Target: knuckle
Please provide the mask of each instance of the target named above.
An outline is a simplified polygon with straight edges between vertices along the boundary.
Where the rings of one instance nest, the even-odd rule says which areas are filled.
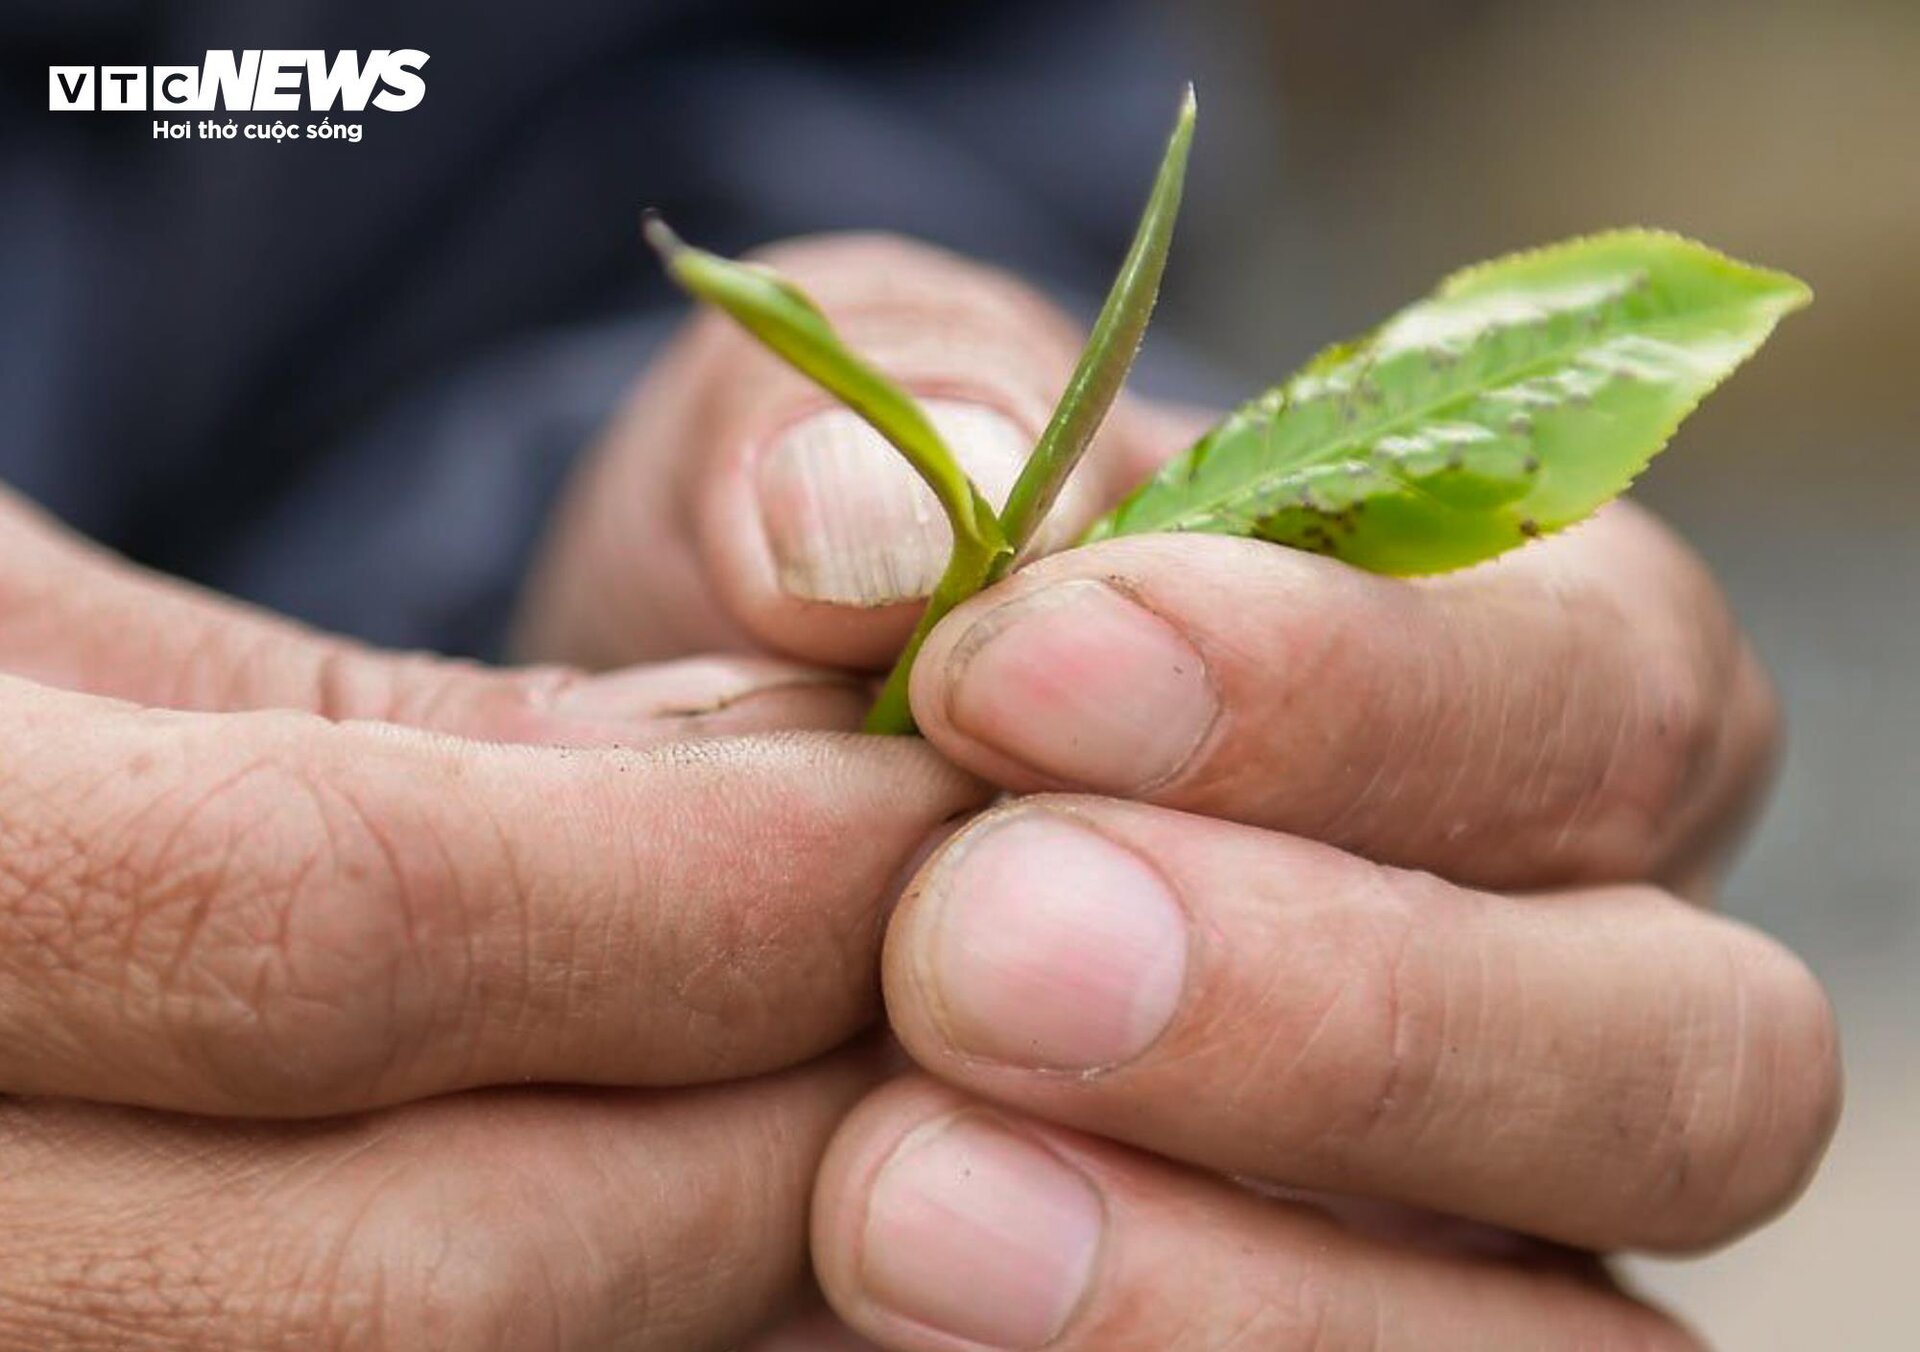
[[[1345,1293],[1336,1294],[1339,1285],[1323,1263],[1296,1254],[1293,1270],[1283,1282],[1263,1283],[1261,1291],[1250,1293],[1244,1311],[1233,1323],[1209,1338],[1206,1347],[1224,1352],[1314,1352],[1368,1352],[1378,1344],[1365,1330],[1377,1327],[1375,1319],[1339,1308]]]
[[[1701,671],[1686,661],[1651,662],[1641,672],[1627,727],[1615,741],[1610,763],[1605,765],[1598,783],[1611,787],[1608,818],[1592,834],[1592,874],[1602,877],[1635,877],[1653,870],[1675,842],[1676,831],[1692,825],[1722,748],[1722,702]]]
[[[897,314],[912,318],[914,330],[926,330],[930,318],[960,332],[987,333],[1004,343],[1011,336],[1026,350],[1057,352],[1069,360],[1078,347],[1078,332],[1063,311],[1015,274],[907,236],[880,232],[848,232],[783,241],[749,255],[793,277],[830,311],[843,310],[842,325],[860,334],[864,346],[877,341],[884,351],[898,326],[888,318]]]
[[[1595,872],[1604,877],[1655,876],[1717,816],[1724,817],[1761,787],[1776,758],[1782,735],[1780,706],[1773,685],[1706,564],[1650,518],[1639,523],[1652,529],[1649,557],[1657,561],[1651,591],[1664,602],[1649,612],[1645,600],[1628,602],[1612,589],[1609,610],[1631,627],[1637,614],[1647,621],[1639,633],[1626,629],[1636,657],[1627,679],[1633,694],[1602,783],[1613,791],[1599,794],[1611,817],[1600,835],[1603,849]]]
[[[840,231],[788,238],[755,249],[745,255],[750,259],[802,277],[845,272],[858,273],[878,265],[946,267],[965,264],[959,256],[931,244],[897,232],[874,230],[870,231]]]
[[[359,719],[400,722],[401,684],[395,677],[398,664],[369,659],[368,655],[344,642],[326,641],[312,654],[310,707],[322,718],[332,723]]]
[[[58,790],[0,783],[0,972],[33,998],[48,1045],[70,1060],[122,1056],[133,1081],[177,1106],[211,1097],[224,1106],[277,1112],[354,1105],[384,1077],[432,991],[418,978],[428,959],[461,953],[459,895],[451,863],[428,834],[357,803],[351,775],[332,773],[341,757],[317,752],[319,724],[309,714],[235,714],[215,730],[144,712],[128,716],[120,754],[92,779],[60,781]]]
[[[1843,1097],[1839,1034],[1834,1012],[1826,991],[1804,961],[1775,940],[1755,935],[1743,962],[1749,991],[1745,1005],[1753,1011],[1746,1019],[1752,1049],[1746,1053],[1753,1068],[1744,1086],[1746,1166],[1727,1186],[1733,1227],[1745,1230],[1787,1205],[1806,1185],[1838,1123]]]
[[[1647,760],[1645,804],[1651,821],[1672,815],[1695,797],[1719,743],[1721,702],[1718,692],[1709,689],[1703,674],[1691,666],[1656,666],[1646,678],[1642,717],[1653,753]]]
[[[842,336],[882,370],[922,394],[989,406],[1024,427],[1041,427],[1080,347],[1080,333],[1064,312],[1015,276],[910,238],[879,234],[842,234],[784,241],[749,255],[795,280],[826,313]],[[817,397],[724,316],[707,310],[690,321],[671,358],[686,413],[713,441],[742,446],[817,403]]]
[[[567,1264],[600,1264],[605,1255],[554,1252],[555,1234],[532,1235],[525,1221],[529,1208],[549,1208],[552,1198],[495,1188],[484,1198],[464,1197],[435,1208],[419,1208],[384,1241],[372,1246],[371,1271],[345,1275],[341,1287],[375,1293],[364,1322],[380,1332],[378,1339],[352,1340],[347,1346],[389,1346],[515,1352],[601,1344],[582,1337],[582,1329],[571,1329],[564,1273]],[[643,1281],[626,1271],[635,1308],[643,1312],[652,1301]]]
[[[1369,1352],[1377,1347],[1377,1339],[1365,1330],[1378,1328],[1372,1316],[1353,1319],[1348,1311],[1336,1318],[1335,1281],[1316,1265],[1305,1265],[1292,1285],[1285,1301],[1267,1303],[1259,1319],[1225,1345],[1231,1349],[1277,1348],[1287,1352]],[[1352,1325],[1344,1334],[1341,1330],[1343,1323]]]
[[[1025,286],[1003,271],[910,236],[886,231],[847,231],[787,239],[752,251],[747,257],[787,273],[802,283],[831,292],[857,289],[862,296],[919,296],[923,290],[931,296],[953,282],[1024,291]]]
[[[1803,962],[1780,944],[1755,932],[1741,931],[1725,956],[1722,975],[1682,1031],[1686,1044],[1674,1059],[1672,1096],[1648,1157],[1650,1190],[1644,1241],[1665,1249],[1692,1250],[1724,1242],[1775,1214],[1797,1196],[1809,1179],[1837,1123],[1842,1097],[1837,1028],[1826,993]]]
[[[263,634],[203,617],[194,620],[179,638],[180,646],[156,701],[168,707],[188,709],[234,707],[248,701],[247,677],[271,659],[271,650]]]
[[[311,707],[329,722],[374,721],[507,742],[538,740],[550,729],[541,709],[541,694],[559,685],[563,678],[559,671],[493,672],[469,662],[416,654],[374,654],[345,643],[328,642],[313,656]]]
[[[1416,1130],[1438,1060],[1433,1049],[1440,1031],[1409,977],[1417,953],[1415,916],[1406,896],[1395,894],[1423,876],[1378,869],[1368,882],[1342,889],[1328,905],[1296,908],[1286,918],[1285,951],[1295,954],[1252,999],[1234,998],[1241,1010],[1216,1042],[1219,1050],[1238,1064],[1233,1099],[1270,1105],[1265,1149],[1284,1159],[1321,1158],[1332,1168],[1351,1157],[1357,1144]]]
[[[605,1136],[570,1108],[524,1115],[532,1099],[500,1104],[498,1118],[464,1108],[396,1129],[396,1140],[465,1162],[460,1167],[416,1170],[405,1188],[393,1189],[390,1169],[356,1170],[340,1210],[353,1216],[351,1231],[330,1247],[343,1257],[326,1275],[333,1289],[372,1295],[364,1320],[380,1333],[371,1346],[510,1352],[626,1346],[732,1346],[771,1312],[802,1274],[804,1234],[742,1247],[741,1234],[784,1235],[811,1179],[778,1129],[765,1127],[765,1140],[782,1158],[775,1174],[757,1148],[735,1157],[722,1149],[697,1181],[660,1169],[644,1189],[644,1214],[635,1215],[623,1200],[631,1166],[628,1148]],[[792,1196],[785,1202],[763,1198],[764,1183],[791,1175]]]
[[[1726,696],[1718,779],[1712,801],[1705,806],[1723,819],[1738,821],[1752,814],[1774,778],[1784,754],[1787,734],[1780,693],[1764,665],[1750,647],[1741,641],[1729,683],[1730,693]]]
[[[191,913],[161,980],[163,995],[185,1017],[184,1041],[198,1052],[213,1082],[237,1096],[337,1100],[374,1078],[388,1050],[386,981],[398,935],[367,899],[385,889],[390,869],[352,814],[328,810],[328,792],[296,768],[264,759],[220,792],[194,805],[190,849],[212,865],[186,865],[180,884]],[[270,843],[261,840],[260,817],[267,803],[274,804],[275,826]]]
[[[408,1033],[422,1026],[431,984],[418,980],[428,946],[447,930],[449,864],[357,796],[350,784],[332,781],[300,754],[265,751],[220,785],[182,805],[162,837],[136,898],[137,924],[155,933],[146,964],[163,1017],[217,1092],[240,1103],[314,1111],[361,1104],[374,1098],[404,1052]]]
[[[1087,1336],[1085,1345],[1159,1349],[1163,1352],[1351,1352],[1369,1352],[1379,1341],[1367,1331],[1378,1327],[1370,1311],[1342,1309],[1340,1303],[1353,1298],[1325,1264],[1303,1249],[1295,1249],[1266,1270],[1224,1278],[1200,1303],[1169,1303],[1167,1290],[1150,1285],[1117,1292],[1112,1314]]]
[[[701,1074],[771,1070],[816,1055],[849,1035],[873,1016],[878,993],[872,976],[884,923],[877,904],[889,881],[881,867],[867,868],[859,882],[847,877],[830,890],[794,878],[776,858],[741,860],[721,889],[678,870],[649,884],[654,895],[704,891],[710,900],[698,908],[651,906],[640,923],[644,950],[656,955],[663,1026],[674,1029],[673,1062]],[[816,826],[805,826],[786,836],[797,853],[817,853],[803,848]],[[804,981],[805,1008],[795,1007],[792,996]]]
[[[1425,765],[1433,742],[1457,721],[1462,704],[1457,673],[1441,656],[1429,652],[1410,662],[1398,651],[1400,627],[1355,619],[1379,614],[1378,602],[1315,556],[1270,559],[1253,553],[1265,545],[1213,537],[1145,537],[1095,546],[1138,548],[1146,564],[1175,574],[1192,571],[1195,551],[1205,551],[1208,569],[1258,578],[1264,629],[1222,664],[1224,670],[1245,666],[1248,683],[1225,691],[1226,724],[1181,774],[1180,788],[1198,810],[1243,814],[1248,801],[1258,802],[1285,828],[1343,848],[1367,850],[1394,863],[1412,862],[1420,851],[1408,846],[1407,799],[1427,792]],[[1274,776],[1276,758],[1303,766],[1301,774]],[[1434,805],[1436,818],[1453,815],[1453,803],[1444,797]],[[1319,752],[1323,745],[1339,745],[1344,754],[1331,761]],[[1277,667],[1260,656],[1270,650],[1286,655]]]
[[[1749,759],[1763,766],[1771,766],[1781,755],[1786,739],[1785,719],[1779,690],[1759,657],[1743,641],[1737,661],[1732,706],[1732,720],[1737,738],[1750,748]]]

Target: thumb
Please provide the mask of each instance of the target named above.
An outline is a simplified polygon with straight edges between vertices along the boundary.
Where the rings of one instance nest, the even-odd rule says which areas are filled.
[[[951,535],[933,496],[880,436],[715,314],[693,321],[610,430],[565,507],[528,600],[522,633],[531,651],[594,665],[717,646],[778,651],[812,661],[859,668],[880,667],[897,651],[945,564]],[[991,502],[1003,503],[1072,370],[1083,335],[1055,306],[1011,276],[927,246],[891,237],[841,236],[782,245],[765,256],[818,301],[849,345],[920,397],[937,429]],[[1099,510],[1179,444],[1179,432],[1144,404],[1122,402],[1036,543],[1041,551],[1062,546]]]
[[[388,721],[486,741],[565,745],[630,744],[796,727],[849,727],[858,719],[862,693],[846,679],[766,658],[701,658],[592,676],[558,667],[503,670],[416,654],[385,653],[325,634],[132,566],[59,527],[17,497],[0,488],[0,673],[151,706],[218,712],[268,708],[310,711],[330,719]]]

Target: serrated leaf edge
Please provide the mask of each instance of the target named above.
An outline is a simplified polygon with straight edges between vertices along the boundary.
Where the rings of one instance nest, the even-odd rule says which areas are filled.
[[[1758,278],[1778,286],[1778,303],[1762,307],[1763,328],[1739,359],[1709,383],[1670,421],[1654,446],[1615,496],[1629,492],[1706,398],[1761,349],[1784,317],[1812,301],[1813,288],[1792,274],[1747,263],[1679,232],[1651,227],[1626,227],[1592,232],[1550,244],[1511,252],[1454,271],[1429,292],[1356,338],[1327,345],[1279,385],[1236,408],[1176,458],[1174,464],[1186,462],[1188,484],[1198,477],[1203,462],[1189,458],[1224,423],[1272,400],[1277,406],[1258,415],[1273,421],[1285,416],[1292,403],[1293,389],[1301,379],[1343,361],[1360,359],[1381,331],[1398,316],[1424,303],[1450,298],[1488,272],[1526,261],[1543,260],[1600,244],[1654,241],[1684,246],[1720,271]],[[1180,533],[1196,529],[1177,521],[1142,532],[1118,532],[1114,528],[1127,506],[1161,482],[1155,474],[1089,527],[1078,543],[1089,543],[1127,533]],[[1375,429],[1380,436],[1415,425],[1466,395],[1419,407]],[[1213,499],[1190,515],[1221,517],[1236,497],[1256,490],[1248,488]],[[1490,389],[1526,378],[1530,371],[1553,364],[1551,357],[1506,372]],[[1583,515],[1542,528],[1540,535],[1553,534],[1590,519],[1605,503],[1600,503]],[[1757,295],[1736,305],[1687,312],[1690,319],[1734,309],[1745,309],[1761,300]],[[1310,467],[1304,463],[1284,471],[1282,476]],[[1406,488],[1425,494],[1417,484],[1405,483]]]

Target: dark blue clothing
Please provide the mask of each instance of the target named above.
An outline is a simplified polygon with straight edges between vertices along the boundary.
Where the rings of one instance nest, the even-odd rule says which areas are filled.
[[[795,233],[850,227],[899,229],[1007,264],[1064,291],[1095,295],[1121,252],[1186,67],[1175,40],[1147,10],[1112,0],[987,0],[948,4],[815,0],[286,0],[0,0],[0,477],[88,533],[149,563],[378,642],[490,654],[557,482],[682,308],[637,246],[637,210],[658,205],[688,237],[728,250]],[[206,48],[425,49],[427,97],[414,112],[365,114],[362,142],[153,141],[150,114],[46,112],[48,64],[199,64]]]

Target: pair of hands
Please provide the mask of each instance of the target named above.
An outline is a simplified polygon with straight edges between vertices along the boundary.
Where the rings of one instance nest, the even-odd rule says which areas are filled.
[[[1699,565],[1631,507],[1472,573],[1409,586],[1256,543],[1180,537],[1125,540],[1040,561],[953,615],[922,655],[913,694],[928,743],[846,737],[866,694],[829,670],[883,662],[945,554],[937,512],[876,441],[720,322],[699,319],[655,368],[578,484],[528,596],[523,646],[553,666],[501,672],[366,651],[123,568],[6,502],[0,558],[0,828],[0,1323],[0,1346],[830,1348],[863,1346],[837,1319],[794,1312],[809,1269],[857,1335],[888,1349],[1689,1346],[1683,1331],[1611,1288],[1584,1252],[1719,1242],[1782,1206],[1812,1168],[1838,1108],[1833,1024],[1818,985],[1777,945],[1695,906],[1765,777],[1775,722],[1765,683]],[[858,239],[796,247],[781,257],[855,342],[928,397],[977,478],[1005,486],[1075,354],[1071,326],[1007,278],[901,243]],[[1119,410],[1064,506],[1083,520],[1185,439],[1179,417],[1136,404]],[[878,962],[891,1026],[917,1069],[884,1083],[886,1053],[853,1039],[876,1015]],[[1047,792],[977,816],[995,787]]]

